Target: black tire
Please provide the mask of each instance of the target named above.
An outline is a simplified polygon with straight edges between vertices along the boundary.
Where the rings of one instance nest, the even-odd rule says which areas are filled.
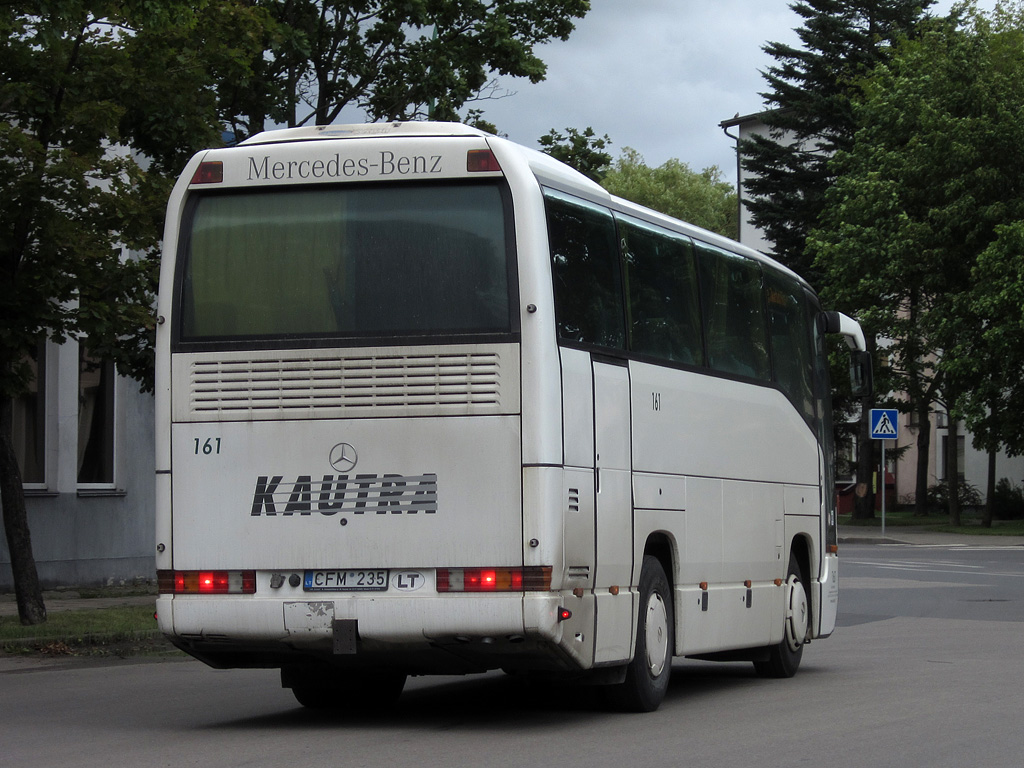
[[[769,656],[767,660],[754,662],[755,671],[761,676],[768,678],[788,678],[794,676],[800,664],[804,647],[809,633],[810,617],[810,603],[806,587],[806,581],[795,556],[791,555],[786,582],[783,587],[786,591],[784,602],[784,635],[782,641],[769,649]]]
[[[405,673],[389,670],[343,672],[328,669],[321,674],[304,675],[293,682],[291,689],[298,703],[307,708],[366,715],[380,712],[398,700],[407,678]]]
[[[610,704],[617,709],[634,712],[648,712],[656,710],[664,699],[669,683],[674,645],[674,614],[671,588],[660,561],[653,556],[645,555],[640,578],[640,613],[637,623],[636,649],[633,659],[627,666],[625,681],[608,687],[607,692]]]

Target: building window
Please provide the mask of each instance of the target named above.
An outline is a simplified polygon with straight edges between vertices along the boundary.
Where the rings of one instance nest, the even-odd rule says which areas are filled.
[[[45,484],[45,357],[46,342],[41,340],[28,361],[31,371],[31,379],[28,390],[13,401],[13,425],[12,435],[14,449],[24,484]]]
[[[78,459],[78,483],[112,485],[114,481],[114,385],[115,373],[113,361],[100,360],[91,356],[87,348],[81,344],[79,354],[79,364]]]

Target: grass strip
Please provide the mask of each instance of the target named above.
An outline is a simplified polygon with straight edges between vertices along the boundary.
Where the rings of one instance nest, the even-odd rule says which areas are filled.
[[[171,647],[157,629],[152,605],[142,605],[49,612],[47,621],[41,625],[23,626],[17,616],[0,617],[0,651],[5,653],[59,655],[144,655],[166,652]]]

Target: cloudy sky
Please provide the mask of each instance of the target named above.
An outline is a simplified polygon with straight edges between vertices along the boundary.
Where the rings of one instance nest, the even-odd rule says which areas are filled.
[[[627,145],[639,151],[649,165],[658,165],[675,156],[697,170],[716,164],[731,182],[735,180],[734,142],[725,136],[718,124],[723,120],[760,111],[765,83],[759,72],[774,62],[761,49],[768,40],[797,45],[800,19],[789,7],[789,0],[591,0],[592,9],[567,42],[554,42],[537,50],[548,66],[547,80],[537,85],[509,79],[502,84],[517,94],[503,99],[479,103],[485,116],[512,140],[535,148],[537,139],[551,129],[593,127],[597,133],[610,135],[614,157]],[[953,0],[941,0],[932,9],[935,13],[947,11]]]

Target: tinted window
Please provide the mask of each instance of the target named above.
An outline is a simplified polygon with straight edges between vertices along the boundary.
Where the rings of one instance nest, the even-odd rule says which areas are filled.
[[[708,363],[713,369],[727,373],[766,380],[770,379],[770,371],[766,325],[764,313],[760,265],[755,261],[706,245],[698,244],[700,273],[708,357]]]
[[[625,341],[625,331],[620,269],[614,222],[609,210],[548,191],[546,201],[558,339],[565,341],[578,342],[623,349]]]
[[[774,273],[769,273],[765,275],[767,301],[775,375],[776,381],[809,423],[815,423],[815,404],[813,387],[815,359],[811,323],[804,291],[795,281]]]
[[[184,339],[324,335],[367,336],[440,333],[509,332],[510,312],[505,214],[500,188],[488,185],[405,185],[369,187],[323,187],[202,196],[193,210],[187,240],[182,284],[181,335]]]
[[[700,310],[694,249],[688,238],[628,217],[620,217],[618,221],[626,273],[630,348],[636,352],[672,361],[695,365],[703,364]]]

